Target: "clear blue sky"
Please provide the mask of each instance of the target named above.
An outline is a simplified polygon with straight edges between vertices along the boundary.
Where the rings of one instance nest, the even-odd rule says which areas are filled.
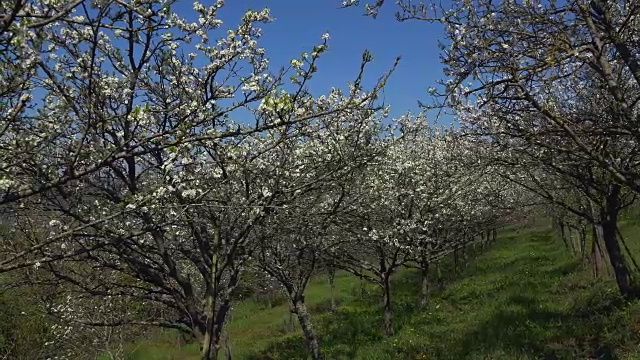
[[[391,67],[396,56],[401,56],[402,60],[389,82],[384,93],[386,102],[392,106],[391,115],[395,117],[403,114],[408,110],[415,112],[420,111],[416,101],[431,101],[426,89],[436,85],[436,80],[443,78],[437,41],[443,39],[442,25],[416,21],[397,22],[394,15],[396,10],[395,1],[389,0],[379,15],[377,19],[363,16],[363,7],[339,8],[341,0],[270,0],[229,0],[219,14],[226,26],[235,26],[246,9],[257,10],[268,7],[276,20],[272,23],[264,25],[261,45],[266,48],[271,64],[277,68],[284,65],[304,51],[310,52],[313,46],[319,43],[321,35],[326,31],[330,32],[329,51],[322,56],[319,63],[319,71],[311,83],[311,89],[315,94],[325,93],[332,87],[343,87],[349,81],[353,80],[357,74],[364,50],[368,49],[374,57],[374,61],[370,63],[366,74],[370,84]]]

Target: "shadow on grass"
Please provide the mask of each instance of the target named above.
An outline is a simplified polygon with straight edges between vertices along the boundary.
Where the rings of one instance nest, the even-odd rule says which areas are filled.
[[[336,312],[330,313],[325,306],[318,306],[312,315],[326,359],[399,359],[403,358],[452,359],[617,359],[615,342],[616,320],[625,304],[608,283],[592,281],[580,261],[569,257],[562,247],[548,235],[543,233],[528,233],[526,242],[514,237],[504,239],[456,276],[451,260],[441,263],[441,271],[448,274],[448,286],[440,292],[432,285],[431,303],[427,309],[422,309],[417,305],[421,279],[417,272],[403,271],[392,282],[395,337],[387,338],[382,335],[382,314],[379,291],[372,291],[368,297],[355,297],[351,302],[342,304]],[[300,334],[275,340],[268,348],[254,355],[251,359],[298,359],[307,357],[306,344]],[[431,285],[440,281],[432,273]],[[571,282],[577,286],[564,286]]]
[[[472,354],[488,354],[499,351],[514,354],[520,354],[524,356],[534,354],[545,354],[545,344],[548,339],[548,328],[566,320],[566,315],[561,312],[548,310],[541,306],[536,298],[528,295],[512,295],[503,302],[496,304],[488,319],[476,325],[469,331],[461,336],[458,344],[452,344],[454,357],[459,359],[470,358]]]
[[[369,306],[341,308],[331,313],[315,313],[315,329],[319,335],[322,348],[326,350],[327,358],[354,358],[359,347],[379,341],[383,338],[381,331],[382,323],[377,309]],[[253,355],[249,359],[295,359],[306,358],[307,350],[305,340],[300,336],[291,336],[273,343],[266,349]]]
[[[492,315],[463,336],[459,342],[452,347],[457,350],[454,357],[461,359],[472,358],[472,354],[510,353],[519,358],[527,358],[533,355],[537,359],[553,360],[560,359],[618,359],[614,346],[600,336],[610,330],[602,321],[602,317],[610,315],[621,309],[624,303],[619,295],[608,292],[590,294],[580,299],[567,311],[552,310],[532,296],[524,295],[513,295],[507,298],[505,302],[497,305]]]
[[[583,264],[577,259],[569,259],[565,256],[554,256],[554,244],[548,236],[537,236],[532,239],[547,256],[518,256],[519,262],[509,262],[508,268],[501,269],[503,273],[513,273],[501,293],[491,297],[493,309],[487,311],[488,317],[464,334],[457,344],[451,345],[456,350],[454,358],[472,358],[474,354],[508,353],[519,358],[554,359],[616,359],[614,347],[610,345],[600,336],[606,330],[602,320],[606,317],[623,308],[625,303],[618,293],[611,290],[610,284],[594,281],[585,276]],[[562,287],[565,277],[585,285],[580,291]],[[554,301],[568,301],[568,306],[560,307]],[[549,291],[555,287],[556,298]],[[531,265],[537,266],[537,271],[533,269]]]

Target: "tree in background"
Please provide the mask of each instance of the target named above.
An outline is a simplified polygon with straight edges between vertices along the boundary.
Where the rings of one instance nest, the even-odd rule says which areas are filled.
[[[638,294],[631,282],[629,268],[616,234],[618,212],[624,205],[619,198],[629,189],[637,194],[640,189],[638,168],[639,156],[638,97],[640,93],[640,64],[634,52],[640,38],[638,25],[640,9],[635,2],[594,0],[567,2],[549,1],[499,2],[479,0],[475,1],[456,1],[447,9],[423,2],[400,1],[397,16],[400,20],[414,19],[442,23],[445,28],[446,44],[442,45],[446,79],[439,90],[431,89],[432,94],[441,95],[445,105],[453,109],[463,126],[473,135],[490,138],[500,151],[526,154],[535,163],[543,163],[544,170],[534,178],[547,184],[545,177],[561,175],[564,180],[574,185],[594,204],[597,217],[590,220],[602,229],[603,243],[618,283],[621,294],[628,298],[636,298]],[[366,6],[367,14],[375,16],[384,4],[383,0]],[[357,1],[346,1],[344,6],[357,5]]]

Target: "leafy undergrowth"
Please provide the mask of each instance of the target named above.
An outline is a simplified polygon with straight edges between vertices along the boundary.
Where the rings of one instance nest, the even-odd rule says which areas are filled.
[[[337,275],[338,310],[334,312],[329,311],[329,288],[325,278],[320,278],[311,284],[307,296],[316,329],[321,339],[321,345],[327,359],[627,359],[640,359],[640,303],[625,303],[618,295],[613,281],[609,279],[594,280],[590,270],[568,254],[559,241],[554,240],[546,230],[506,234],[488,251],[479,256],[457,277],[440,289],[434,289],[429,306],[423,310],[417,304],[419,278],[415,272],[405,270],[397,276],[394,283],[395,325],[396,335],[388,338],[383,337],[378,289],[368,286],[363,290],[359,280],[346,274]],[[234,313],[229,331],[231,352],[234,359],[306,359],[306,348],[298,326],[292,330],[286,304],[268,308],[249,300],[238,305]],[[197,359],[197,347],[190,345],[181,348],[168,346],[161,343],[152,342],[139,346],[132,359]],[[638,230],[635,226],[624,233],[635,234]],[[451,269],[444,269],[443,273],[452,273]]]

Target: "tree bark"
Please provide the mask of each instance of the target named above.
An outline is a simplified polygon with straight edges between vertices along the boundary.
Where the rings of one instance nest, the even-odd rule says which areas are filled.
[[[565,226],[563,222],[562,221],[558,221],[557,224],[560,232],[560,236],[564,244],[566,249],[571,251],[571,252],[575,254],[575,252],[572,248],[572,246],[570,246],[566,236],[565,230]]]
[[[386,336],[393,336],[394,334],[392,319],[392,306],[391,299],[390,278],[390,274],[384,273],[381,280],[383,293],[384,320],[384,331]]]
[[[429,287],[428,278],[429,262],[426,261],[421,263],[421,295],[420,304],[421,308],[425,308],[427,306],[428,302],[428,289]]]
[[[226,331],[224,337],[225,357],[224,355],[225,360],[232,360],[232,353],[231,349],[229,336],[228,331]]]
[[[217,348],[218,339],[214,339],[214,328],[212,316],[208,316],[206,329],[203,335],[202,345],[201,350],[201,360],[216,360],[217,356],[218,346]],[[214,304],[210,306],[215,306]]]
[[[313,360],[321,360],[322,358],[318,339],[313,330],[311,322],[309,313],[304,302],[304,297],[301,295],[294,297],[293,302],[293,306],[292,310],[297,316],[298,320],[300,324],[310,352]]]
[[[443,277],[440,265],[436,262],[434,265],[436,269],[436,274],[438,289],[438,291],[442,291],[444,288],[444,283],[445,281]]]
[[[601,275],[606,272],[607,276],[610,273],[609,268],[606,263],[607,263],[609,259],[604,247],[604,237],[602,224],[603,212],[602,206],[599,211],[591,200],[590,202],[592,219],[593,219],[592,226],[592,247],[590,252],[591,260],[594,270],[594,277],[603,276]],[[586,248],[584,254],[586,257]]]
[[[204,338],[202,343],[201,356],[201,360],[216,360],[220,346],[221,334],[228,314],[231,307],[231,300],[230,296],[231,292],[238,284],[240,273],[240,268],[233,269],[228,283],[224,289],[216,289],[216,270],[212,267],[211,272],[210,287],[207,291],[206,299],[207,303],[205,316],[206,322],[206,327],[204,333]],[[214,236],[217,244],[219,241],[219,232],[216,232]],[[212,254],[212,264],[216,264],[216,254]],[[216,306],[218,296],[222,297],[221,298],[220,306]]]
[[[593,266],[594,277],[599,277],[602,272],[602,257],[600,244],[600,240],[602,237],[602,227],[598,224],[593,224],[592,227],[593,236],[592,242],[591,255]]]
[[[579,248],[581,249],[582,257],[582,261],[584,261],[585,257],[586,249],[587,237],[586,230],[586,226],[581,226],[579,231],[580,241]]]
[[[290,312],[288,322],[285,319],[286,329],[289,333],[290,332],[295,330],[295,325],[293,317],[294,312]]]
[[[363,276],[361,276],[359,277],[360,281],[360,294],[362,297],[366,296],[366,284],[365,280]]]
[[[571,226],[567,226],[567,235],[568,240],[571,244],[571,246],[573,249],[573,254],[576,255],[580,256],[581,253],[578,251],[580,251],[579,240],[574,235]]]
[[[632,253],[628,247],[626,242],[619,228],[617,228],[616,231],[618,238],[622,244],[626,251],[626,253],[630,260],[634,266],[636,272],[640,272],[640,267]]]
[[[221,336],[226,317],[230,308],[230,302],[226,300],[221,303],[221,305],[211,320],[211,324],[207,326],[207,329],[204,334],[201,358],[203,360],[216,360],[218,357],[218,353],[220,348]]]
[[[328,280],[330,288],[330,308],[331,312],[336,310],[335,288],[335,275],[336,271],[334,267],[329,267],[328,272]]]
[[[604,244],[609,256],[610,263],[613,269],[619,290],[622,296],[627,299],[636,299],[637,295],[631,283],[631,275],[629,271],[616,234],[618,215],[618,198],[620,190],[620,185],[615,184],[610,186],[610,190],[606,198],[605,205],[601,212],[602,216],[602,228]]]

